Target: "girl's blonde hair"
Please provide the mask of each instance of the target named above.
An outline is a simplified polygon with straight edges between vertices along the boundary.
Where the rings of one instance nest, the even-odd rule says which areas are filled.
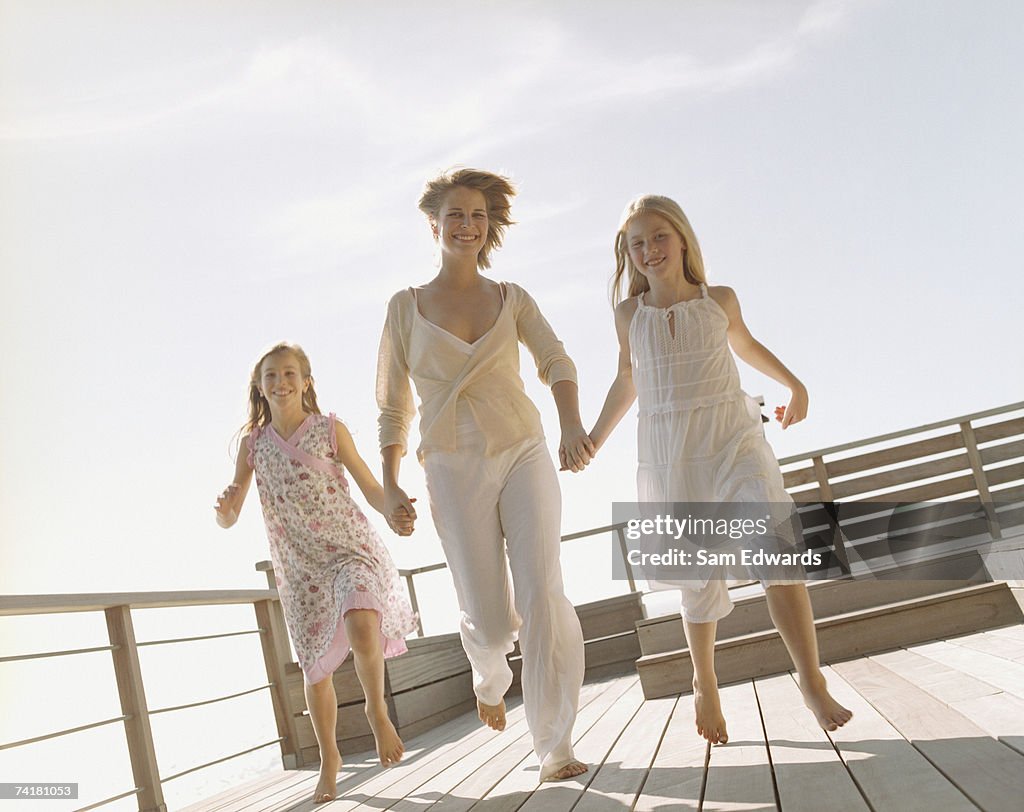
[[[480,191],[485,198],[488,217],[488,232],[477,260],[477,268],[490,268],[490,254],[492,250],[501,246],[504,234],[508,226],[514,223],[510,216],[511,199],[517,192],[510,179],[504,176],[477,169],[460,168],[448,170],[428,181],[417,206],[436,225],[446,195],[455,187],[463,187]]]
[[[251,372],[249,384],[249,412],[248,419],[241,430],[241,435],[246,435],[258,428],[263,428],[271,422],[270,404],[260,391],[261,368],[266,359],[276,354],[291,353],[299,363],[300,373],[304,381],[308,379],[310,384],[303,394],[302,399],[303,410],[307,413],[321,414],[317,401],[312,379],[310,362],[304,350],[298,345],[280,341],[264,353],[256,363]]]
[[[695,234],[685,214],[677,203],[668,197],[657,195],[641,195],[630,202],[624,210],[615,239],[614,249],[616,260],[616,269],[611,281],[611,296],[613,307],[626,298],[636,296],[650,289],[646,278],[635,266],[630,257],[626,231],[633,219],[642,214],[654,213],[666,218],[679,234],[684,244],[685,250],[683,257],[684,276],[689,283],[697,285],[706,282],[702,254]],[[627,297],[622,296],[622,277],[628,272]]]

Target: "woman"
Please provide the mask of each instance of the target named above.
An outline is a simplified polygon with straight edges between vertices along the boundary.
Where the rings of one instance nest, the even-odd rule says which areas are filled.
[[[519,340],[526,344],[536,361],[539,376],[552,389],[563,431],[559,453],[562,466],[578,472],[590,461],[593,447],[580,421],[575,367],[531,297],[519,285],[495,282],[480,275],[510,223],[510,199],[516,192],[507,178],[479,170],[459,169],[430,180],[420,201],[440,250],[440,271],[428,284],[400,291],[390,301],[378,359],[377,392],[387,514],[415,518],[414,506],[398,484],[399,463],[405,452],[408,428],[415,413],[409,378],[414,380],[421,402],[421,444],[416,454],[424,466],[432,513],[453,578],[462,616],[460,633],[472,669],[480,719],[496,731],[505,728],[504,696],[513,678],[507,661],[518,632],[523,661],[522,683],[526,716],[541,766],[541,780],[572,778],[588,768],[574,758],[571,739],[584,667],[583,641],[578,619],[564,592],[560,568],[560,490],[545,444],[539,413],[525,393],[518,369]],[[515,586],[514,606],[508,568]]]

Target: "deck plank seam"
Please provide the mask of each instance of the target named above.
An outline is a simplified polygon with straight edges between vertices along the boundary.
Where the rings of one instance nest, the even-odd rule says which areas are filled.
[[[781,812],[782,808],[774,762],[772,757],[769,736],[765,722],[763,709],[760,696],[758,690],[758,679],[750,679],[754,692],[755,700],[757,704],[768,759],[769,769],[772,780],[772,784],[775,801],[776,809]]]
[[[670,725],[672,719],[675,715],[679,701],[683,695],[681,694],[676,696],[671,710],[667,716],[656,746],[652,752],[650,763],[644,772],[643,778],[639,783],[637,790],[629,809],[629,812],[635,812],[636,805],[643,794],[644,788],[648,781],[658,754],[661,748]]]

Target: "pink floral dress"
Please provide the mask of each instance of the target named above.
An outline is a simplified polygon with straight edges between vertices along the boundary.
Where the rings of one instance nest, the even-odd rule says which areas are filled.
[[[404,636],[416,628],[416,618],[406,598],[396,568],[384,543],[351,497],[341,466],[336,460],[335,415],[310,414],[289,439],[281,438],[272,426],[255,429],[248,437],[249,463],[253,466],[268,534],[278,590],[292,642],[308,683],[315,683],[327,677],[346,659],[350,649],[342,618],[351,609],[373,609],[379,614],[384,657],[392,657],[406,652]]]

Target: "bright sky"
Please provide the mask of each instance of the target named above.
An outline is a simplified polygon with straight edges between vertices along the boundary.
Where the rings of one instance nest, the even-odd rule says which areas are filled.
[[[268,555],[255,493],[230,534],[215,526],[211,505],[233,471],[228,442],[244,418],[248,369],[263,347],[283,338],[301,343],[312,358],[320,404],[346,419],[365,458],[379,471],[373,382],[378,337],[389,295],[433,276],[434,248],[415,203],[425,178],[454,163],[508,172],[520,186],[506,245],[495,257],[494,277],[519,282],[533,294],[579,366],[584,422],[595,420],[614,371],[616,348],[607,293],[616,220],[629,198],[648,191],[678,199],[698,232],[711,282],[735,287],[752,331],[806,382],[812,397],[808,421],[768,435],[780,457],[1021,400],[1020,304],[1024,296],[1018,240],[1024,209],[1020,132],[1024,131],[1023,7],[1015,2],[863,2],[404,3],[251,2],[137,4],[0,0],[0,311],[5,385],[0,414],[0,593],[259,587],[265,582],[252,564]],[[635,494],[635,419],[632,414],[583,476],[562,475],[565,533],[608,523],[612,502]],[[419,465],[408,456],[402,482],[423,508],[418,532],[409,542],[386,534],[400,567],[440,561]],[[552,449],[558,437],[555,407],[523,356],[528,390],[541,408]],[[582,601],[598,588],[566,554],[569,596]],[[744,368],[746,390],[782,404],[782,387]]]

